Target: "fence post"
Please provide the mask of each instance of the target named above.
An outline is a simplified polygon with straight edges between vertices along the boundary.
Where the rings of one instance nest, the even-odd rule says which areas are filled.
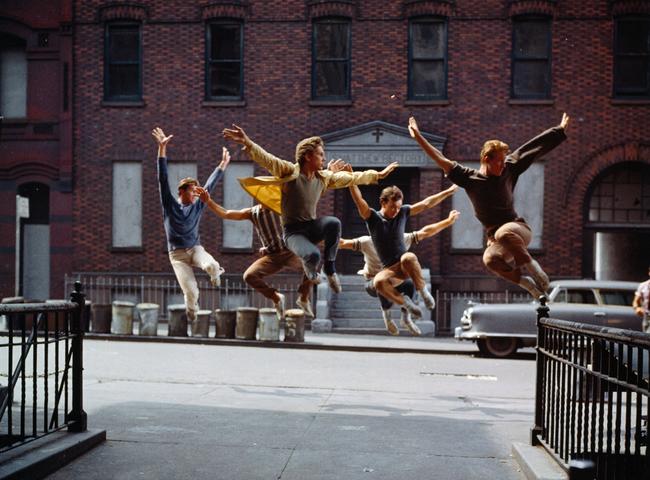
[[[71,301],[77,303],[77,307],[72,317],[72,325],[71,331],[73,335],[71,347],[72,351],[72,409],[69,415],[70,422],[68,429],[71,432],[82,432],[87,430],[87,416],[83,408],[83,338],[84,334],[82,326],[82,316],[85,305],[85,296],[82,292],[82,287],[81,282],[76,281],[74,285],[74,291],[71,295]]]
[[[546,303],[548,299],[544,295],[539,298],[540,304],[537,310],[537,324],[536,371],[535,398],[535,416],[534,425],[531,431],[531,445],[534,446],[540,444],[540,437],[543,433],[543,397],[544,367],[544,361],[543,354],[540,354],[540,349],[545,349],[545,344],[542,326],[540,320],[543,318],[548,318],[549,308]]]

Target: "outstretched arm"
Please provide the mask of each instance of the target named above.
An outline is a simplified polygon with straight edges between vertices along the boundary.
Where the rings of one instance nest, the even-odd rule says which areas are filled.
[[[414,117],[410,117],[408,127],[410,135],[414,138],[427,155],[432,158],[437,165],[443,170],[446,175],[453,167],[454,163],[448,159],[437,149],[426,140],[421,134],[416,121]]]
[[[515,173],[520,174],[526,171],[532,163],[552,150],[566,139],[566,131],[568,128],[570,117],[564,112],[562,119],[559,125],[546,130],[521,146],[509,155],[506,160],[512,164],[514,169]]]
[[[437,194],[432,195],[412,205],[410,210],[411,215],[416,215],[420,213],[426,209],[429,209],[437,205],[450,196],[455,193],[458,189],[458,185],[453,185],[447,189],[442,191]]]
[[[430,237],[436,234],[452,225],[456,221],[460,214],[457,210],[452,210],[449,214],[448,218],[439,222],[427,225],[421,229],[416,232],[416,235],[418,242],[422,240]]]
[[[166,136],[160,127],[153,128],[152,134],[158,145],[158,155],[157,170],[161,202],[165,208],[171,208],[175,200],[169,186],[167,166],[166,155],[166,147],[173,135]]]
[[[158,157],[166,157],[166,149],[167,145],[173,136],[173,135],[166,136],[160,127],[153,128],[152,134],[156,140],[158,145]]]
[[[354,246],[355,240],[345,239],[341,238],[339,241],[339,247],[337,248],[341,249],[354,250]]]
[[[223,134],[225,138],[241,145],[247,150],[251,159],[261,166],[269,171],[274,177],[281,178],[290,176],[294,173],[296,166],[294,163],[283,160],[267,152],[249,138],[241,127],[233,124],[232,129],[223,129]]]
[[[247,208],[240,210],[228,210],[211,199],[208,191],[204,188],[196,186],[195,188],[195,192],[203,203],[218,216],[221,218],[229,220],[249,220],[252,218],[251,213],[251,208]]]

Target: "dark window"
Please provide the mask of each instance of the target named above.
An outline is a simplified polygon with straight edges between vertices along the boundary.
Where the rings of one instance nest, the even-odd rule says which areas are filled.
[[[595,296],[592,290],[586,289],[562,289],[556,297],[554,301],[558,303],[567,303],[590,304],[597,304]]]
[[[551,22],[549,18],[531,17],[516,17],[513,22],[512,69],[512,98],[530,99],[549,98],[551,93]]]
[[[650,168],[640,163],[625,162],[619,164],[604,174],[595,182],[589,202],[588,222],[615,224],[650,224]]]
[[[206,98],[213,100],[238,100],[243,99],[243,24],[238,21],[224,21],[209,24],[207,31],[206,76]]]
[[[351,51],[351,30],[350,21],[345,19],[320,19],[313,22],[312,47],[312,98],[317,99],[350,99]]]
[[[640,17],[637,18],[616,19],[615,35],[614,84],[614,96],[632,98],[650,98],[650,17]]]
[[[409,42],[408,97],[413,100],[424,99],[445,99],[447,95],[447,23],[445,19],[426,18],[411,20],[409,24]]]
[[[634,297],[634,291],[614,290],[605,290],[601,289],[600,294],[605,305],[611,305],[628,306],[632,305]]]
[[[111,24],[106,26],[105,49],[105,72],[104,91],[106,100],[129,101],[140,101],[142,96],[142,66],[141,33],[139,24]]]

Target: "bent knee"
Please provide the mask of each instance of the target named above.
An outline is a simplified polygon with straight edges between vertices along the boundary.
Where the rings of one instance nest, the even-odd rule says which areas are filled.
[[[417,256],[412,252],[406,252],[401,256],[400,261],[400,262],[405,263],[413,263],[417,262]]]

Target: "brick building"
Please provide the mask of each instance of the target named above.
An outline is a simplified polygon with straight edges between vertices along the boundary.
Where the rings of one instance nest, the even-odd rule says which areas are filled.
[[[402,186],[408,200],[418,200],[449,185],[439,170],[419,150],[406,131],[408,117],[415,114],[421,128],[448,158],[470,164],[476,161],[484,139],[501,138],[514,148],[547,127],[558,124],[564,110],[573,117],[566,142],[523,175],[517,193],[518,210],[536,229],[533,250],[552,277],[644,278],[650,258],[650,42],[650,5],[643,0],[336,0],[120,1],[88,0],[74,2],[74,195],[72,232],[74,251],[67,272],[172,272],[167,259],[156,181],[155,145],[149,133],[156,124],[175,136],[169,151],[173,177],[195,173],[202,182],[219,160],[222,129],[234,122],[244,127],[252,139],[280,157],[292,159],[296,141],[315,133],[325,138],[328,156],[341,156],[360,169],[376,167],[397,158],[403,167],[387,181]],[[431,270],[433,286],[448,290],[500,290],[507,286],[487,273],[481,262],[483,238],[463,193],[411,221],[412,229],[442,218],[453,207],[464,212],[455,227],[416,247],[422,263]],[[258,245],[250,226],[221,221],[207,214],[202,221],[202,243],[231,272],[242,272],[253,260]],[[236,177],[259,173],[243,153],[234,150],[234,160],[214,199],[230,207],[251,205],[236,183]],[[329,192],[320,202],[320,211],[344,219],[344,237],[362,232],[347,191]],[[356,272],[356,260],[341,253],[339,271]],[[3,263],[3,285],[11,281],[12,269]],[[10,259],[11,242],[4,238],[3,258]],[[378,188],[364,189],[369,199],[377,196]]]
[[[8,0],[0,3],[0,113],[3,117],[0,136],[0,296],[5,297],[19,293],[33,300],[62,295],[62,275],[72,270],[73,247],[72,230],[73,144],[72,106],[72,22],[73,2],[69,0],[43,2]],[[18,195],[23,198],[23,217],[16,223]]]

